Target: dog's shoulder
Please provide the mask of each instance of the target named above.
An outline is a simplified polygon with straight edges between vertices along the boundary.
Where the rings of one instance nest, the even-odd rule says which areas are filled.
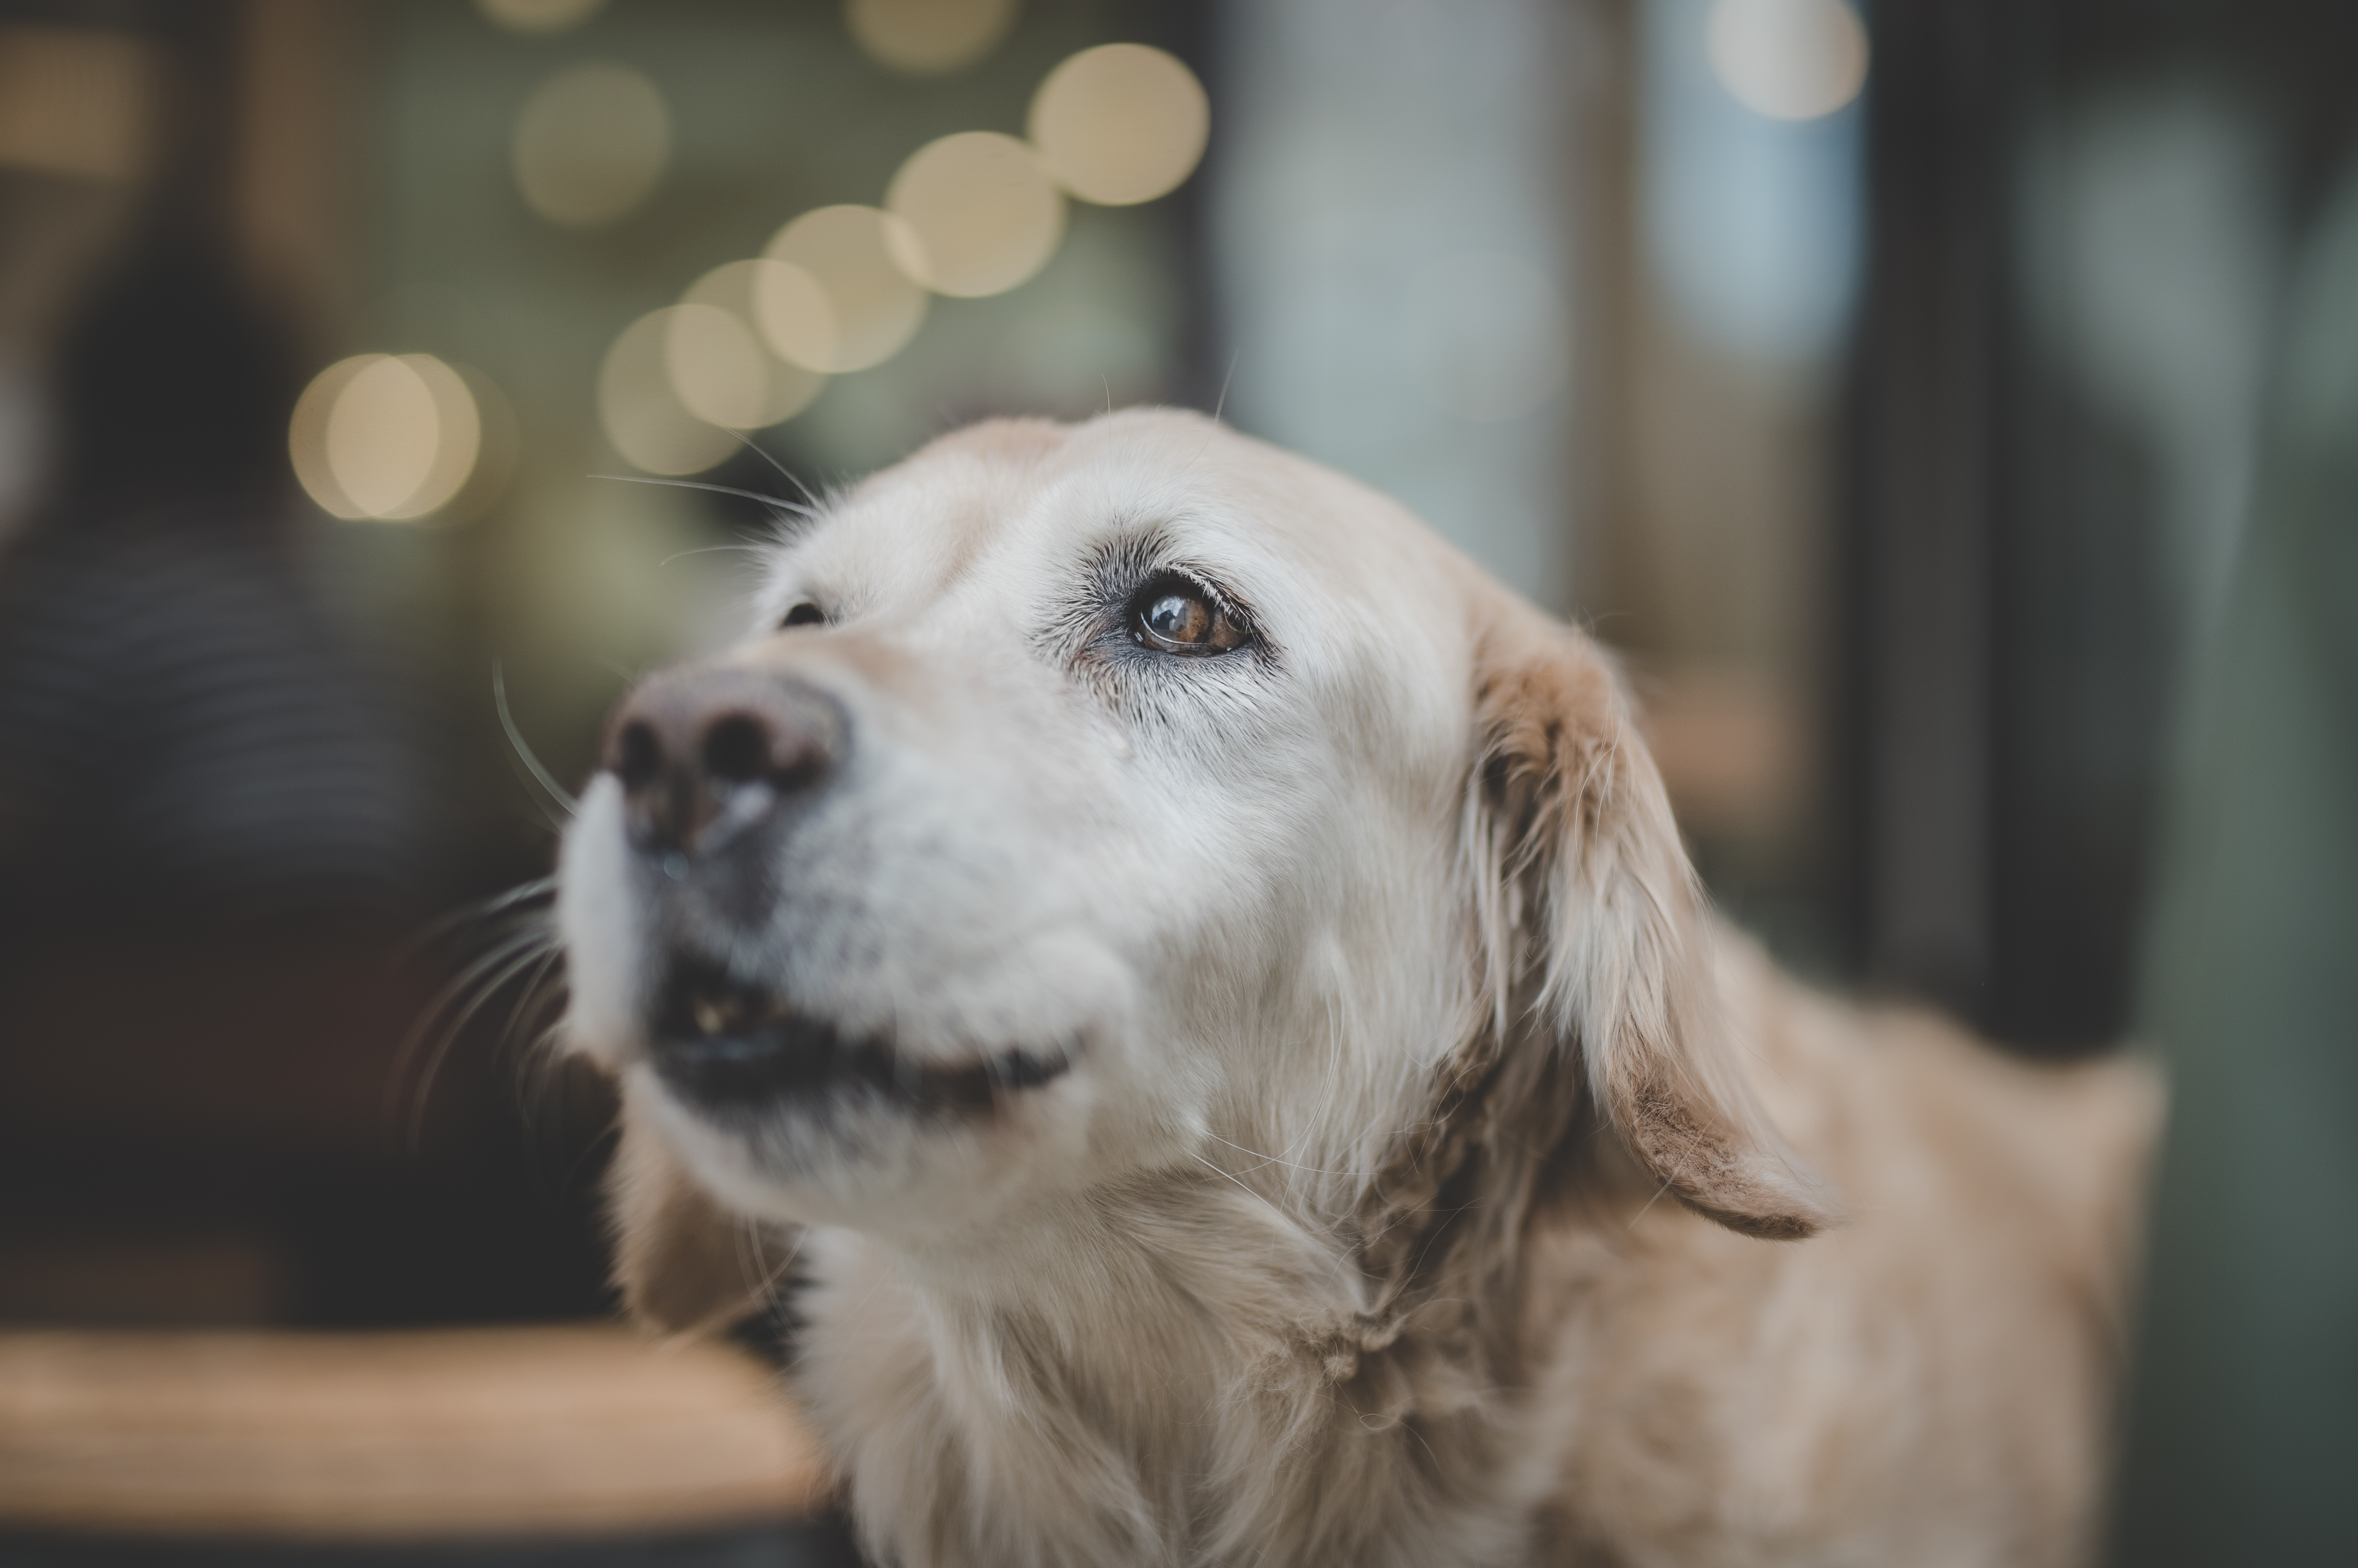
[[[2015,1541],[2028,1561],[2081,1538],[2101,1447],[2107,1372],[2120,1347],[2120,1298],[2163,1099],[2158,1074],[2131,1054],[2054,1066],[2007,1054],[1933,1012],[1844,1000],[1790,977],[1748,939],[1723,930],[1716,962],[1734,1054],[1795,1150],[1841,1184],[1850,1202],[1849,1224],[1794,1246],[1736,1237],[1634,1189],[1620,1208],[1579,1218],[1544,1245],[1547,1301],[1531,1316],[1556,1349],[1539,1416],[1565,1428],[1562,1487],[1550,1528],[1566,1543],[1603,1551],[1680,1542],[1688,1561],[1719,1561],[1761,1531],[1833,1550],[1844,1530],[1927,1549],[1942,1538]]]

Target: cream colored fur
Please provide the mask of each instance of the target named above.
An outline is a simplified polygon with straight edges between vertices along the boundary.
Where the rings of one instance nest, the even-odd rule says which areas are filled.
[[[2077,1562],[2086,1547],[2155,1086],[2128,1063],[2047,1070],[2006,1062],[1931,1017],[1839,1004],[1787,980],[1705,910],[1618,678],[1595,644],[1514,599],[1384,497],[1193,415],[1132,411],[1072,427],[1003,422],[953,435],[838,499],[775,553],[755,633],[729,659],[822,685],[851,715],[854,761],[781,850],[775,910],[751,930],[674,908],[622,841],[614,781],[593,784],[566,843],[559,903],[575,987],[568,1039],[620,1076],[627,1106],[616,1203],[624,1288],[642,1316],[676,1329],[725,1322],[766,1291],[794,1250],[804,1334],[793,1383],[832,1444],[861,1534],[881,1561],[907,1564],[2041,1564]],[[1072,1044],[1074,1070],[952,1123],[871,1110],[723,1129],[672,1098],[646,1064],[645,994],[669,939],[692,941],[849,1029],[886,1029],[911,1061],[956,1063],[1001,1045]],[[1262,650],[1154,666],[1106,652],[1105,583],[1163,564],[1211,579],[1250,607]],[[767,632],[806,600],[832,625]]]

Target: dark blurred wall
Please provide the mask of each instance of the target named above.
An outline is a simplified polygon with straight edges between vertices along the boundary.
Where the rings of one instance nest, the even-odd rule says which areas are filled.
[[[285,434],[316,322],[256,231],[289,213],[259,198],[285,151],[249,134],[274,105],[270,86],[332,61],[267,57],[288,35],[281,5],[52,4],[0,7],[0,25],[101,60],[133,61],[142,92],[110,111],[144,128],[103,179],[30,167],[0,170],[11,284],[22,284],[62,197],[112,203],[120,213],[12,324],[38,350],[48,439],[37,485],[0,549],[0,1319],[365,1321],[587,1311],[601,1288],[584,1198],[539,1193],[494,1030],[413,1035],[457,963],[450,949],[409,944],[427,914],[468,890],[446,721],[427,692],[356,638],[316,568],[313,518],[290,482]],[[436,1047],[450,1053],[429,1119],[415,1110]]]
[[[2159,1184],[2111,1554],[2122,1564],[2348,1562],[2358,1547],[2344,1491],[2358,1447],[2358,381],[2357,12],[2310,4],[2063,2],[1873,5],[1870,284],[1851,389],[1844,831],[1853,952],[1870,981],[1942,999],[2012,1043],[2059,1054],[2133,1037],[2168,1064],[2175,1098]]]
[[[1850,624],[1833,677],[1844,690],[1833,842],[1845,867],[1843,919],[1856,971],[1872,982],[1933,996],[2008,1041],[2048,1053],[2099,1048],[2128,1034],[2164,782],[2181,750],[2195,659],[2215,630],[2246,511],[2261,410],[2260,375],[2288,254],[2358,96],[2358,25],[2346,8],[2292,4],[2063,2],[1870,5],[1877,59],[1870,85],[1868,295],[1853,362],[1844,610]]]

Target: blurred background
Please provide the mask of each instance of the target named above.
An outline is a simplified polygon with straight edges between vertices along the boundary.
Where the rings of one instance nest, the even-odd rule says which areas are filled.
[[[604,711],[637,671],[732,639],[765,503],[847,481],[972,417],[1185,404],[1394,492],[1518,589],[1626,651],[1688,837],[1719,902],[1807,975],[1952,1008],[2021,1052],[2062,1058],[2138,1037],[2171,1062],[2179,1094],[2115,1541],[2122,1561],[2317,1560],[2358,1541],[2325,1508],[2358,1443],[2358,11],[2301,0],[0,0],[0,1317],[50,1349],[0,1362],[0,1563],[117,1561],[132,1494],[44,1470],[68,1334],[113,1326],[159,1357],[273,1328],[388,1334],[587,1321],[610,1313],[594,1197],[611,1107],[532,1048],[556,999],[530,916]],[[816,1494],[803,1480],[740,1497],[697,1551],[750,1563],[836,1545],[748,1530]],[[173,1530],[254,1552],[262,1525],[179,1509],[141,1527],[152,1561],[202,1561]],[[599,1526],[675,1531],[701,1527],[678,1508]],[[743,1418],[718,1362],[712,1420]]]

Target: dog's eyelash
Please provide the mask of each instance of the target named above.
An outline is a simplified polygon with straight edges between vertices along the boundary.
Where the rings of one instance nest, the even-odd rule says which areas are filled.
[[[1249,613],[1217,583],[1182,567],[1169,567],[1141,580],[1133,591],[1132,599],[1158,581],[1181,583],[1198,593],[1218,612],[1228,617],[1249,634],[1254,633],[1254,623]]]

